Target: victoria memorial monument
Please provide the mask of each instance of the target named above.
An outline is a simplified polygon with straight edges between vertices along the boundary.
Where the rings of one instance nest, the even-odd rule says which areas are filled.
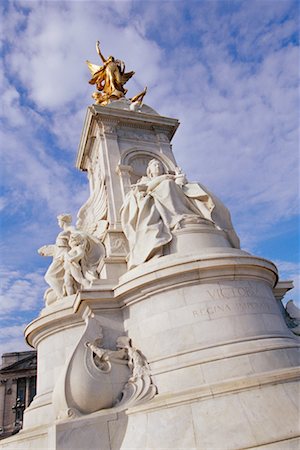
[[[162,116],[143,102],[147,89],[130,99],[126,98],[125,85],[135,72],[125,72],[125,64],[112,56],[104,57],[97,42],[100,65],[87,61],[91,74],[90,84],[95,85],[94,104],[88,107],[75,166],[88,174],[90,195],[74,220],[65,210],[58,217],[59,230],[56,241],[39,248],[39,255],[50,258],[45,280],[49,286],[45,294],[45,306],[38,317],[25,330],[27,342],[38,351],[37,395],[24,414],[23,430],[0,443],[0,449],[110,450],[141,449],[180,449],[219,450],[258,449],[271,450],[300,449],[298,412],[299,400],[299,338],[287,327],[279,302],[291,285],[278,279],[277,269],[273,263],[242,250],[228,210],[216,196],[200,183],[190,182],[175,161],[170,142],[179,124],[176,119]]]

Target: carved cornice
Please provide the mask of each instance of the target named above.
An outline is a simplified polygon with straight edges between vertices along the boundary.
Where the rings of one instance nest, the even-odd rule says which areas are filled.
[[[109,138],[114,137],[119,129],[133,129],[146,130],[152,134],[153,132],[153,141],[156,139],[163,142],[167,142],[166,137],[170,142],[179,125],[179,120],[157,115],[112,108],[101,107],[94,105],[88,108],[80,141],[76,162],[76,167],[81,170],[86,170],[85,165],[85,158],[88,154],[90,150],[90,138],[95,135],[94,125],[96,120],[101,134]],[[116,129],[111,128],[116,126]]]
[[[118,121],[116,120],[112,120],[108,119],[102,120],[98,117],[97,118],[97,122],[100,128],[100,134],[103,136],[109,135],[113,135],[115,136],[117,135],[117,131]]]
[[[159,261],[151,262],[147,262],[147,270],[142,270],[138,267],[128,272],[119,279],[119,284],[115,290],[115,294],[119,301],[127,305],[142,300],[155,292],[159,292],[171,286],[183,286],[187,284],[199,283],[199,279],[202,283],[217,279],[232,279],[233,273],[236,280],[253,279],[266,282],[272,289],[277,282],[278,278],[277,269],[273,263],[265,259],[245,254],[245,252],[231,248],[228,253],[221,256],[209,255],[205,258],[185,256],[174,261],[173,255],[166,256]]]

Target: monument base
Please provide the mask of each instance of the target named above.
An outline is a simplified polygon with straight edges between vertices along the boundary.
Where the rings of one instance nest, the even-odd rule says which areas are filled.
[[[125,413],[108,414],[96,413],[87,417],[62,421],[51,426],[25,430],[1,443],[1,448],[15,450],[49,449],[54,450],[115,450],[150,449],[229,450],[252,449],[281,450],[298,450],[300,442],[297,414],[298,383],[293,381],[296,377],[296,372],[292,370],[284,373],[270,374],[256,378],[250,378],[220,385],[207,386],[200,389],[183,392],[179,395],[160,396],[143,407],[130,409]]]
[[[0,442],[0,449],[106,450],[139,449],[166,449],[237,450],[254,448],[279,450],[298,448],[300,432],[298,421],[299,367],[299,339],[288,330],[272,291],[277,280],[276,268],[271,262],[255,257],[236,249],[211,247],[200,255],[169,255],[135,268],[121,277],[117,286],[103,284],[45,308],[40,317],[27,327],[27,340],[38,349],[38,369],[41,376],[36,397],[24,414],[24,428],[19,434]],[[94,382],[86,365],[86,340],[91,342],[98,338],[101,329],[103,334],[105,347],[114,350],[117,337],[127,335],[147,359],[151,369],[151,379],[157,390],[155,397],[135,404],[125,404],[123,408],[113,407],[88,414],[82,412],[77,418],[72,408],[75,392],[89,406],[87,391],[89,383]],[[101,392],[93,387],[92,404]]]

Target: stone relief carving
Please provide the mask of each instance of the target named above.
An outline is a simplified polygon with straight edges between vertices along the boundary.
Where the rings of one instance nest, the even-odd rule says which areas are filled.
[[[53,259],[45,275],[45,279],[50,287],[45,293],[46,304],[49,305],[55,301],[63,297],[74,294],[81,288],[88,288],[99,276],[97,270],[100,260],[105,256],[105,250],[103,245],[100,240],[80,228],[72,226],[72,217],[68,214],[62,214],[57,217],[58,223],[62,230],[57,236],[55,244],[47,245],[40,248],[37,252],[42,256],[51,256]]]
[[[155,134],[151,131],[146,131],[136,130],[128,128],[122,128],[118,130],[118,135],[120,138],[131,139],[137,141],[142,141],[151,142],[155,140]]]
[[[122,253],[127,252],[127,243],[124,237],[120,235],[116,236],[111,236],[111,250],[115,253],[119,253],[124,254]]]
[[[115,350],[103,347],[103,330],[96,318],[90,316],[87,320],[87,326],[78,344],[62,372],[53,392],[53,402],[58,418],[75,417],[103,410],[120,411],[144,401],[151,399],[156,393],[156,388],[152,381],[149,366],[144,355],[132,345],[131,339],[126,336],[117,337]]]
[[[105,179],[100,170],[100,164],[99,166],[98,156],[94,155],[93,159],[88,159],[87,166],[88,176],[90,183],[90,196],[84,205],[79,209],[77,216],[77,221],[76,226],[79,228],[84,230],[98,239],[102,241],[108,225],[107,216],[107,195],[105,183]]]
[[[129,244],[128,267],[132,268],[153,258],[163,256],[163,246],[169,243],[172,239],[172,230],[180,228],[183,223],[197,223],[206,220],[214,224],[216,228],[225,231],[232,247],[239,248],[239,240],[233,228],[228,210],[219,200],[198,184],[194,183],[188,183],[183,173],[178,167],[174,175],[166,173],[162,163],[156,159],[152,159],[148,164],[146,174],[137,183],[133,184],[123,203],[121,210],[121,217],[122,227]]]
[[[102,126],[102,132],[105,134],[116,134],[117,130],[117,125],[115,121],[111,122],[101,120],[101,122],[100,122]]]
[[[152,382],[148,363],[144,355],[137,349],[133,347],[131,339],[126,336],[122,336],[117,339],[116,346],[118,350],[114,351],[109,350],[99,347],[99,338],[93,343],[87,342],[86,345],[91,350],[94,355],[94,364],[104,373],[111,373],[112,365],[117,360],[125,360],[130,370],[131,374],[128,380],[114,405],[119,407],[123,405],[127,407],[130,405],[137,404],[148,399],[152,399],[156,392],[156,388]]]

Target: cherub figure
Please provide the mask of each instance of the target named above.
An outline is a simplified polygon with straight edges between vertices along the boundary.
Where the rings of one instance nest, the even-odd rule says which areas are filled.
[[[70,249],[64,256],[64,287],[67,295],[71,295],[77,292],[79,286],[87,287],[86,288],[90,286],[90,282],[85,278],[81,261],[84,259],[86,251],[87,243],[87,239],[80,233],[71,233],[68,244],[69,244]]]

